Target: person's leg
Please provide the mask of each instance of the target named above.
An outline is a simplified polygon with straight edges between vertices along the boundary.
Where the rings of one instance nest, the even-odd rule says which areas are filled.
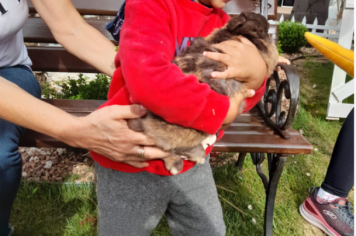
[[[17,193],[21,179],[22,161],[21,156],[18,152],[18,145],[21,135],[24,133],[25,129],[4,120],[0,119],[0,235],[7,235],[10,233],[9,222],[11,211],[11,209]],[[16,66],[18,67],[0,68],[0,76],[16,84],[23,89],[34,96],[39,98],[41,94],[41,89],[35,77],[29,68],[22,66]]]
[[[131,173],[120,172],[102,167],[96,163],[95,168],[97,183],[98,215],[98,230],[100,236],[114,236],[118,235],[125,236],[149,236],[154,228],[156,227],[167,208],[170,193],[169,184],[165,176],[154,175],[147,172]]]
[[[204,165],[197,164],[194,168],[180,175],[167,177],[171,179],[171,188],[176,191],[171,192],[171,199],[166,214],[169,225],[173,236],[224,236],[226,229],[223,219],[223,215],[211,169],[209,162],[209,158],[208,156]]]
[[[321,187],[325,191],[330,194],[336,196],[333,200],[339,197],[343,197],[346,198],[354,184],[354,108],[345,120],[338,137],[336,142],[330,162],[325,179]]]
[[[338,235],[349,236],[354,235],[354,217],[352,213],[350,204],[346,198],[354,183],[353,177],[354,175],[354,110],[352,110],[343,125],[336,142],[326,176],[321,188],[316,188],[305,201],[301,204],[299,209],[302,216],[305,220],[319,228],[329,235]]]

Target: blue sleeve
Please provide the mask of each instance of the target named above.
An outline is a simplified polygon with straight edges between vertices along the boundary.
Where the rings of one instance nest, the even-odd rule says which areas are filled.
[[[125,12],[125,8],[126,2],[125,0],[114,20],[108,23],[105,28],[110,32],[114,39],[119,45],[120,37],[120,33],[122,26],[124,22]]]

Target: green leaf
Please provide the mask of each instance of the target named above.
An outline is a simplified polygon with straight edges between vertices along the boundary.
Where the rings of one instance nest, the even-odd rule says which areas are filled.
[[[83,99],[106,100],[110,84],[110,78],[103,74],[97,74],[96,79],[89,82],[87,78],[83,74],[79,74],[77,79],[73,79],[68,76],[68,80],[57,84],[62,87],[62,92],[57,94],[55,90],[51,88],[49,84],[44,84],[42,87],[42,94],[47,98],[54,97],[52,98],[69,99],[74,99],[79,100]]]
[[[36,194],[35,193],[38,189],[38,187],[34,188],[32,191],[32,195]]]

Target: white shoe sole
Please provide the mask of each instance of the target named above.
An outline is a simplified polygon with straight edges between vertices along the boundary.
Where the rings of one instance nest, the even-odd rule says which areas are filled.
[[[299,208],[299,211],[303,218],[311,224],[315,226],[323,231],[329,236],[341,236],[340,234],[336,233],[323,224],[321,221],[313,216],[304,209],[303,204],[302,203]]]

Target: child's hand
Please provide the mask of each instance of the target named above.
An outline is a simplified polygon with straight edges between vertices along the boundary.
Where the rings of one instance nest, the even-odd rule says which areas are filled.
[[[247,98],[253,97],[255,95],[255,91],[253,90],[247,89],[240,93],[238,93],[234,96],[236,97],[230,98],[230,107],[226,117],[223,123],[222,129],[224,129],[228,127],[233,122],[236,117],[236,116],[240,115],[239,113],[242,102]]]
[[[280,56],[279,55],[278,61],[278,65],[284,64],[289,65],[291,64],[290,60],[284,57]],[[275,71],[277,71],[281,69],[277,66],[275,69]]]
[[[213,46],[220,49],[225,53],[208,52],[204,52],[204,55],[208,58],[223,63],[228,66],[228,69],[223,72],[212,72],[212,78],[221,79],[230,79],[232,78],[240,82],[245,83],[248,88],[256,90],[260,88],[262,85],[267,72],[267,67],[265,62],[256,47],[249,40],[242,36],[237,36],[240,38],[240,42],[232,40],[222,42]]]

